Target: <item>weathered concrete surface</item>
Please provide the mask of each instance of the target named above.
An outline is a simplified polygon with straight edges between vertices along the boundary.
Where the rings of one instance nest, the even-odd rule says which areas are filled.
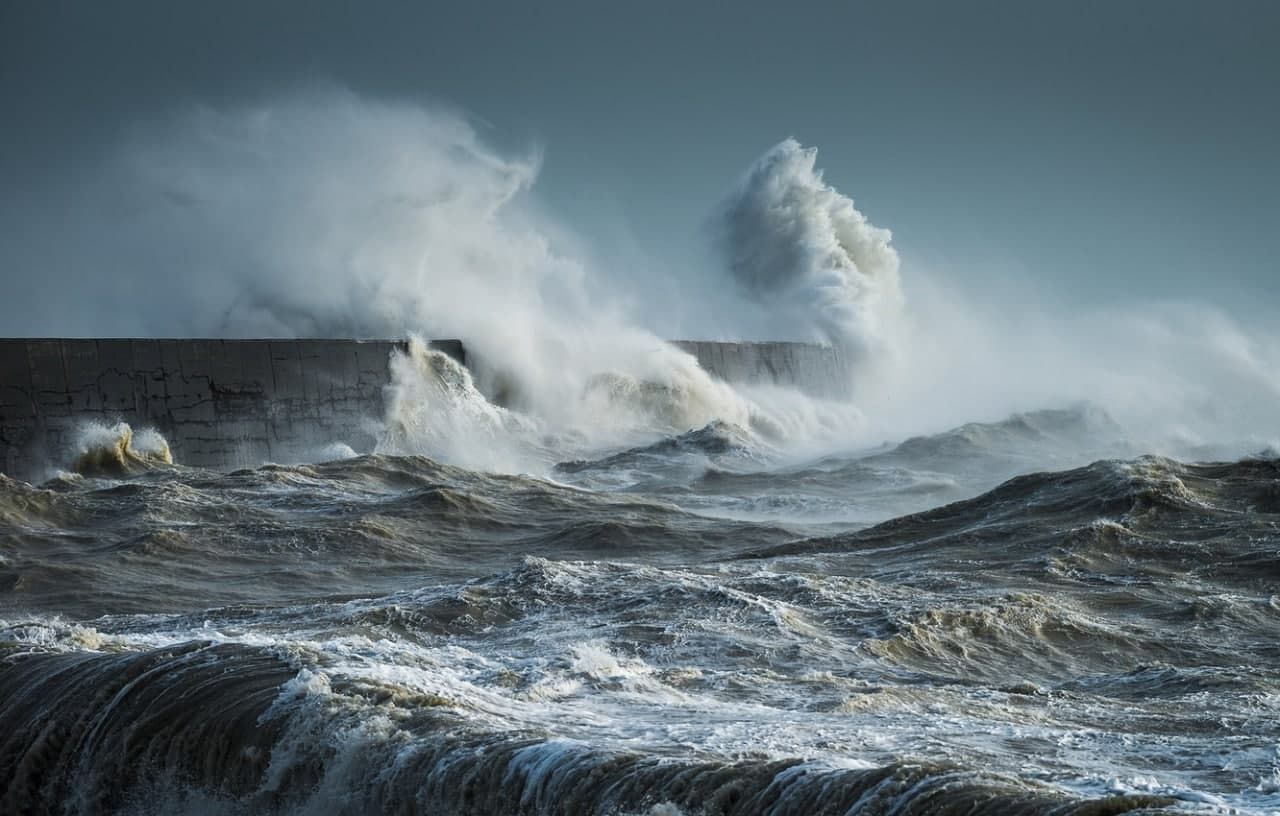
[[[19,478],[39,478],[72,460],[77,434],[86,421],[128,422],[135,428],[153,427],[166,437],[176,461],[193,466],[232,468],[307,457],[338,439],[358,450],[371,451],[387,385],[389,355],[403,343],[388,341],[310,340],[272,340],[10,339],[0,341],[0,471]],[[464,354],[460,343],[446,340],[438,345],[461,360]]]
[[[814,396],[830,398],[841,398],[849,396],[849,373],[838,351],[833,347],[794,342],[748,342],[670,341],[676,346],[694,355],[702,367],[723,380],[733,383],[765,383],[796,387]]]
[[[264,461],[297,461],[317,457],[328,443],[343,442],[358,452],[372,451],[384,409],[384,390],[388,383],[391,351],[405,347],[401,341],[296,340],[0,339],[0,471],[21,479],[40,479],[73,460],[78,431],[88,420],[111,424],[124,420],[136,429],[153,427],[166,437],[175,460],[186,465],[217,468],[255,466]],[[677,345],[695,355],[708,371],[730,382],[771,382],[799,386],[816,394],[836,394],[844,372],[832,349],[793,343],[717,343],[677,341]],[[435,341],[432,345],[465,363],[465,351],[459,341]]]

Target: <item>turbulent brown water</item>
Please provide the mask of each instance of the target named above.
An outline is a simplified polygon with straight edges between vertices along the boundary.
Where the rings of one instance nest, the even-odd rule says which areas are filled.
[[[218,473],[125,455],[130,468],[61,475],[39,486],[0,477],[0,813],[237,813],[806,814],[1276,812],[1280,796],[1280,460],[1267,456],[1201,465],[1148,456],[1094,457],[1099,446],[1124,453],[1119,429],[1099,412],[1082,409],[1028,414],[860,453],[784,460],[748,430],[720,422],[635,447],[564,459],[541,476],[491,474],[418,456],[381,455]]]

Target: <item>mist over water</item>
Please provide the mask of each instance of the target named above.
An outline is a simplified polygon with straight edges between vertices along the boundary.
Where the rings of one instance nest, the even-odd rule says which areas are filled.
[[[848,398],[818,399],[779,385],[723,383],[649,329],[671,324],[660,303],[544,212],[534,195],[539,155],[495,151],[461,114],[322,88],[236,108],[187,110],[141,126],[77,179],[0,233],[3,256],[43,272],[0,306],[12,334],[410,337],[393,356],[377,450],[364,456],[332,438],[307,462],[270,463],[229,473],[186,467],[151,428],[87,427],[68,469],[40,486],[0,476],[0,772],[0,812],[401,813],[792,814],[1274,812],[1280,805],[1280,655],[1275,648],[1280,522],[1280,341],[1200,304],[1116,304],[1070,312],[1037,300],[1032,286],[992,289],[989,278],[919,269],[820,171],[815,150],[789,138],[768,149],[707,211],[721,265],[687,271],[690,293],[710,293],[719,337],[808,340],[834,346],[849,365]],[[426,345],[431,337],[463,340],[467,367]]]
[[[901,427],[946,428],[961,418],[990,421],[1018,411],[1086,402],[1104,409],[1125,428],[1135,446],[1143,450],[1186,458],[1234,457],[1275,446],[1280,429],[1273,407],[1280,395],[1280,344],[1270,328],[1244,325],[1213,306],[1187,302],[1113,303],[1066,313],[1021,290],[1010,294],[970,290],[922,269],[906,289],[909,302],[909,340],[902,345],[903,359],[877,395],[885,400],[876,407],[864,400],[863,408],[872,417],[894,412]]]

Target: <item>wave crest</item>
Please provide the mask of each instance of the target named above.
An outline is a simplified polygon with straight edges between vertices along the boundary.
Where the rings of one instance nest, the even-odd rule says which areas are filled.
[[[136,475],[159,466],[172,465],[173,459],[167,440],[155,429],[144,429],[136,433],[129,424],[122,422],[112,426],[95,423],[88,424],[81,429],[77,447],[79,452],[73,464],[73,470],[85,476],[111,476],[118,477]]]

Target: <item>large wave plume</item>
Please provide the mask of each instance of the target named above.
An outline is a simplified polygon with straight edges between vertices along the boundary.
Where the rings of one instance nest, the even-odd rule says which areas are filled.
[[[783,330],[799,339],[816,340],[834,345],[850,356],[850,363],[864,370],[892,350],[892,330],[903,303],[898,280],[899,258],[891,243],[891,232],[871,224],[849,198],[824,181],[816,165],[817,148],[806,148],[789,138],[773,147],[757,160],[723,204],[716,224],[720,246],[734,278],[750,297],[767,304],[786,321]]]

